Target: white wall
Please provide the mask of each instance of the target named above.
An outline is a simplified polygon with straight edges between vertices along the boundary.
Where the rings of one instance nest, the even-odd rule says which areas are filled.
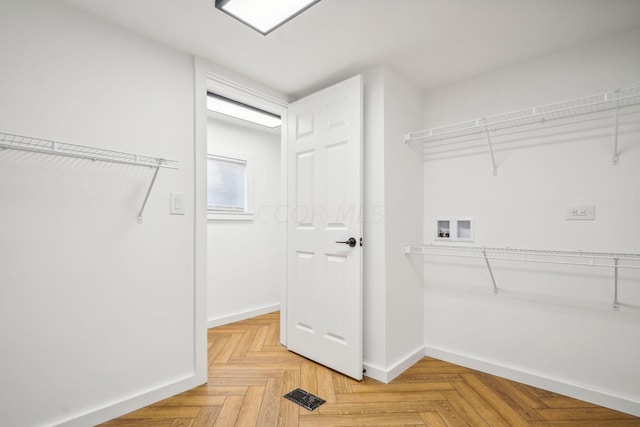
[[[280,247],[284,244],[279,225],[286,220],[286,212],[281,208],[280,187],[280,132],[267,131],[209,117],[208,124],[208,151],[213,154],[222,150],[230,153],[249,154],[253,163],[254,215],[253,220],[209,220],[207,225],[208,257],[208,322],[210,327],[242,319],[278,309],[280,301],[281,264],[278,260]]]
[[[404,244],[422,234],[422,182],[423,166],[421,160],[411,148],[403,143],[403,133],[420,125],[421,101],[420,91],[387,67],[377,67],[364,74],[364,347],[364,362],[368,376],[386,382],[390,381],[422,356],[423,341],[422,330],[422,263],[418,260],[404,256]]]
[[[640,416],[640,370],[637,363],[640,356],[640,273],[623,269],[620,276],[620,312],[612,311],[613,271],[593,268],[494,262],[494,273],[500,292],[495,296],[485,264],[464,259],[425,257],[425,315],[424,332],[427,354],[494,373]],[[475,218],[475,245],[527,248],[640,253],[640,199],[637,195],[637,184],[640,180],[640,150],[635,142],[640,136],[640,109],[622,110],[619,145],[620,165],[612,166],[613,123],[612,113],[579,119],[563,126],[552,122],[523,131],[493,136],[499,175],[493,177],[485,140],[479,141],[483,148],[472,153],[453,152],[425,162],[424,191],[424,242],[433,242],[436,231],[435,222],[441,216],[469,216]],[[424,93],[424,128],[428,128],[640,84],[640,31],[631,32]],[[564,206],[574,204],[596,204],[596,221],[565,221]]]
[[[379,67],[369,71],[363,75],[364,140],[363,145],[363,235],[364,244],[363,251],[363,358],[369,377],[374,371],[379,371],[375,377],[383,377],[386,364],[386,318],[385,279],[386,275],[385,254],[386,250],[384,217],[385,209],[384,176],[384,82],[383,78],[384,68]]]
[[[420,125],[422,104],[421,91],[391,70],[387,70],[385,77],[384,97],[385,109],[384,131],[385,141],[384,159],[385,163],[385,218],[386,278],[387,348],[387,367],[394,367],[393,376],[397,375],[421,358],[423,331],[421,326],[423,318],[422,287],[423,267],[421,260],[405,256],[404,245],[415,240],[419,236],[423,234],[423,206],[422,202],[423,186],[423,164],[420,157],[413,150],[411,146],[404,143],[404,134]]]
[[[135,220],[152,176],[152,169],[12,151],[0,151],[0,354],[0,419],[3,425],[92,425],[206,381],[206,366],[196,374],[206,357],[205,316],[199,325],[194,278],[193,141],[193,59],[116,28],[60,2],[32,0],[0,2],[0,51],[4,53],[0,74],[0,131],[72,143],[179,159],[180,171],[162,170],[147,204],[142,225]],[[184,192],[187,203],[185,216],[169,216],[169,192]]]

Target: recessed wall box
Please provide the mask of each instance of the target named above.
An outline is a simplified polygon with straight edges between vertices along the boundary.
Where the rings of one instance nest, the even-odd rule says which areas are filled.
[[[468,217],[456,218],[438,219],[436,223],[436,240],[471,242],[473,241],[473,219]]]
[[[456,228],[457,234],[457,238],[460,239],[464,239],[469,240],[472,238],[471,233],[471,220],[465,219],[467,220],[457,220],[456,222],[457,226]]]
[[[449,239],[450,237],[450,220],[438,220],[437,223],[437,237],[443,239]]]

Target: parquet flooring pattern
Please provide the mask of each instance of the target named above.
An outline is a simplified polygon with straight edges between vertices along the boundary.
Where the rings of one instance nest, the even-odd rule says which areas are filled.
[[[587,427],[640,426],[640,418],[635,417],[539,389],[427,357],[417,363],[388,385],[368,378],[358,382],[289,352],[279,344],[279,312],[210,329],[208,333],[209,380],[206,384],[103,424],[102,427],[139,427],[272,426],[329,427],[352,426],[412,426],[453,427],[478,426]],[[309,411],[281,397],[297,386],[327,401],[315,411]]]

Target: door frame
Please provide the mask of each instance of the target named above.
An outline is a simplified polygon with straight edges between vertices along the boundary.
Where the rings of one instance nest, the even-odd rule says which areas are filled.
[[[207,126],[206,93],[210,91],[231,99],[254,106],[282,117],[281,136],[280,181],[281,205],[274,210],[276,219],[279,223],[279,230],[282,246],[279,251],[280,275],[280,343],[286,346],[287,290],[287,222],[288,218],[287,199],[287,158],[288,106],[292,99],[240,76],[228,70],[200,58],[194,56],[194,160],[195,164],[194,177],[195,193],[194,197],[195,229],[194,265],[197,289],[195,305],[201,309],[196,312],[204,312],[204,319],[196,319],[196,325],[205,325],[196,329],[203,329],[205,338],[204,347],[197,345],[196,364],[196,371],[200,372],[198,361],[204,353],[204,372],[206,376],[206,357],[207,345],[206,340],[207,318],[207,213],[206,207]]]

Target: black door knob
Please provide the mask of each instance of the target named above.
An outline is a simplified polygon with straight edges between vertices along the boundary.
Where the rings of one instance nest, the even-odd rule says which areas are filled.
[[[344,241],[336,241],[336,243],[341,243],[349,245],[351,247],[355,247],[356,245],[356,239],[352,237],[351,236],[348,240]]]

